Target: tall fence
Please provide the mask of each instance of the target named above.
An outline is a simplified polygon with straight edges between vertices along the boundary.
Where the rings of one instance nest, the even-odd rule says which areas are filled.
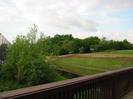
[[[58,82],[47,84],[20,89],[17,90],[0,93],[0,98],[3,99],[119,99],[133,88],[133,68],[127,68],[125,69],[117,70],[104,73],[98,74],[91,76],[86,76],[72,79]]]

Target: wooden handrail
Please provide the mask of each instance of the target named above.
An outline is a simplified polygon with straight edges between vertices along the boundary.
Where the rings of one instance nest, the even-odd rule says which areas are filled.
[[[120,97],[131,89],[133,85],[133,67],[129,67],[129,68],[111,71],[103,73],[97,74],[90,76],[79,77],[77,78],[61,81],[52,83],[35,86],[30,87],[26,88],[19,89],[11,91],[4,92],[0,93],[0,99],[40,99],[89,99],[119,99]]]

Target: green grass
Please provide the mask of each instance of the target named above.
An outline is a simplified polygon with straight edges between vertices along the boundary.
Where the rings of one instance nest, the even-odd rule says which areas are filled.
[[[115,55],[128,56],[132,56],[133,58],[133,50],[120,50],[116,51],[112,51],[100,52],[98,53],[111,54]]]
[[[67,57],[65,56],[59,57],[55,57],[49,61],[50,64],[56,68],[59,69],[67,71],[80,75],[89,75],[98,73],[112,70],[117,69],[124,68],[128,67],[133,66],[133,51],[128,50],[126,51],[127,50],[124,50],[120,51],[104,52],[88,54],[81,54],[80,56],[80,54]]]

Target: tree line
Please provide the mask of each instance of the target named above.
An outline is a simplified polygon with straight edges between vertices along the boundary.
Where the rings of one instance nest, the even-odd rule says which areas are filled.
[[[38,46],[39,52],[45,55],[62,55],[66,54],[83,53],[87,53],[103,51],[108,50],[132,50],[133,48],[133,44],[127,41],[126,39],[122,41],[108,40],[104,37],[101,39],[100,38],[96,36],[92,37],[88,37],[84,39],[75,38],[70,34],[64,35],[60,35],[58,34],[53,37],[47,36],[49,37],[47,37],[42,34],[38,40],[37,39],[36,43]],[[2,44],[0,47],[0,60],[4,60],[5,58],[5,57],[7,46],[6,44]]]
[[[133,48],[133,44],[127,41],[126,39],[122,41],[108,40],[105,38],[103,38],[101,39],[96,36],[92,37],[88,37],[84,39],[74,38],[71,34],[65,35],[60,35],[58,34],[53,37],[48,37],[42,36],[37,42],[37,43],[39,47],[40,51],[42,51],[43,54],[48,55],[61,55],[68,54],[81,53],[85,53],[96,52],[108,50],[132,50]]]

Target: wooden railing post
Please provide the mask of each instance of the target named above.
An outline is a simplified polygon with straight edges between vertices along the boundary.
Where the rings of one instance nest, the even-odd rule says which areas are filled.
[[[112,99],[115,99],[115,91],[116,93],[115,88],[116,90],[115,85],[115,78],[112,82]]]

